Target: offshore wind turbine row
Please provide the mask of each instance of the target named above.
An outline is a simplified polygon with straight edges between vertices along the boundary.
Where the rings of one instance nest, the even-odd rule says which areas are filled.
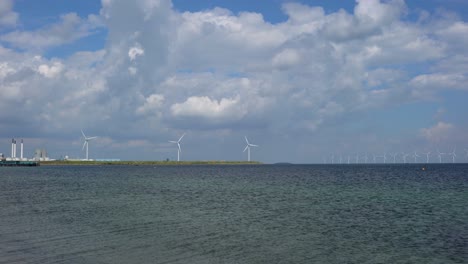
[[[456,163],[456,148],[454,148],[452,152],[440,152],[438,148],[436,154],[429,151],[425,152],[420,152],[416,151],[412,152],[403,152],[383,153],[383,155],[379,155],[375,154],[369,155],[367,152],[361,155],[357,153],[353,156],[355,157],[354,162],[351,162],[352,155],[348,155],[347,164],[357,164],[380,163],[386,164],[389,163],[430,163],[431,161],[431,157],[435,157],[432,161],[438,160],[438,163]],[[340,160],[335,162],[335,154],[330,154],[329,156],[323,158],[324,163],[333,164],[343,164],[342,154],[339,155]],[[464,159],[468,161],[468,149],[464,149],[465,153]],[[449,159],[444,159],[445,156],[449,157]],[[370,162],[368,161],[372,158]]]

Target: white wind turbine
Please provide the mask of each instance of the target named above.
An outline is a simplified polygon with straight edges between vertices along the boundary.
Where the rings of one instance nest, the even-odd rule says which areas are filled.
[[[452,163],[455,163],[456,152],[455,154],[456,150],[456,148],[454,148],[453,152],[447,154],[452,156]]]
[[[397,153],[393,153],[389,155],[393,158],[393,163],[396,163],[396,157],[398,154]]]
[[[427,153],[423,153],[421,154],[426,155],[426,163],[429,163],[429,157],[431,153],[432,152],[425,152]]]
[[[413,154],[414,159],[414,163],[417,163],[417,158],[420,157],[417,153],[418,152],[414,151],[414,156]]]
[[[368,158],[367,151],[364,156],[363,155],[366,165],[368,162]]]
[[[439,159],[439,163],[442,163],[442,155],[445,155],[445,153],[442,153],[437,149]]]
[[[246,136],[245,135],[245,139],[247,144],[243,152],[245,152],[247,149],[248,153],[248,160],[250,163],[250,147],[258,147],[258,145],[256,145],[249,143],[249,142]]]
[[[86,137],[86,136],[83,131],[82,129],[81,132],[84,138],[84,143],[82,149],[83,150],[86,146],[86,160],[89,160],[88,156],[89,150],[89,141],[97,138],[96,136],[92,137]]]
[[[181,148],[180,143],[182,139],[185,135],[185,133],[176,141],[168,141],[171,143],[177,144],[178,148],[178,156],[177,161],[180,161],[180,156]]]
[[[402,155],[403,161],[406,165],[407,161],[406,159],[409,155],[409,153],[406,153],[402,152]]]

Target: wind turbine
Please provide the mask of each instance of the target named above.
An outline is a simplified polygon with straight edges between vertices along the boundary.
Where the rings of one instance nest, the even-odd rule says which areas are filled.
[[[177,144],[178,148],[178,158],[177,160],[179,163],[180,159],[180,155],[181,149],[180,143],[182,139],[185,135],[185,133],[176,141],[168,141],[171,143]]]
[[[413,154],[414,159],[414,163],[417,163],[417,158],[420,157],[417,153],[418,152],[414,151],[414,156]]]
[[[396,156],[399,154],[396,153],[392,153],[394,154],[389,154],[393,159],[393,163],[396,163]]]
[[[421,153],[425,155],[426,155],[426,163],[429,163],[429,157],[431,153],[432,152],[428,152],[426,153]]]
[[[438,148],[437,150],[439,159],[439,163],[442,163],[442,155],[445,155],[445,153],[441,153]]]
[[[368,162],[368,158],[367,151],[364,156],[363,156],[365,160],[366,165]]]
[[[456,150],[456,149],[455,147],[453,151],[454,152],[448,153],[448,155],[452,155],[452,163],[455,163],[456,152],[455,154]]]
[[[84,141],[85,139],[82,149],[83,151],[86,146],[86,160],[90,160],[88,159],[89,147],[89,141],[97,138],[96,136],[92,137],[86,137],[86,136],[83,131],[82,129],[81,131],[82,134],[84,138]]]
[[[407,163],[406,158],[410,155],[407,153],[402,152],[403,163],[404,161],[405,165]]]
[[[258,145],[256,145],[249,143],[249,142],[246,136],[245,135],[245,139],[247,144],[243,152],[245,152],[247,149],[248,153],[248,160],[250,163],[250,147],[258,147]]]

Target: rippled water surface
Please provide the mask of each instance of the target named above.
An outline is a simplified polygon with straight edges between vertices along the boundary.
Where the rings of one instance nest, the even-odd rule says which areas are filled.
[[[429,165],[424,172],[420,165],[392,166],[373,166],[261,165],[256,166],[172,166],[163,167],[141,166],[45,166],[34,168],[0,168],[0,263],[468,263],[468,165]]]

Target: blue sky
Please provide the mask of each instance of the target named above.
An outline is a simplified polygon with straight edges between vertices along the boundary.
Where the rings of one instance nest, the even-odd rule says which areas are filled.
[[[317,1],[230,1],[136,0],[71,1],[49,0],[39,1],[5,0],[0,6],[0,152],[9,156],[11,137],[24,138],[29,154],[36,148],[46,148],[53,159],[65,156],[83,158],[81,129],[91,136],[100,136],[90,144],[90,158],[112,158],[146,160],[177,159],[176,148],[167,142],[185,133],[182,160],[246,160],[244,135],[260,146],[252,151],[252,158],[264,162],[287,162],[309,163],[329,161],[331,156],[394,153],[452,151],[456,146],[458,162],[468,161],[464,148],[468,148],[467,94],[468,64],[468,2],[456,0],[405,1],[401,0]],[[432,161],[438,161],[437,154],[433,154]]]

